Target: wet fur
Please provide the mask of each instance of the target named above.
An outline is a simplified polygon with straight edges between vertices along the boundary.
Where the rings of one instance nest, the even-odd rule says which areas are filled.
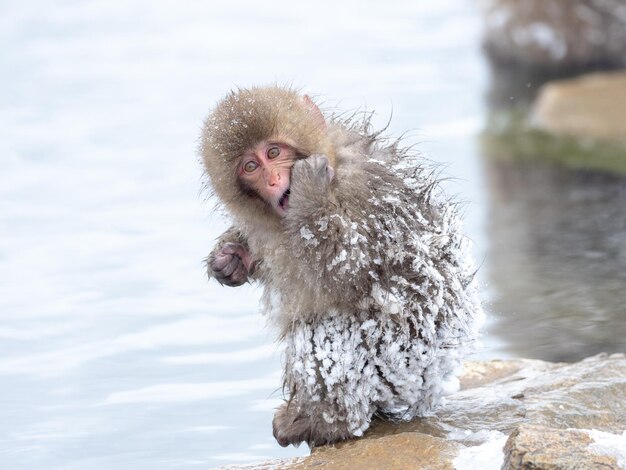
[[[230,188],[223,192],[224,181],[216,182],[215,169],[218,146],[212,145],[210,132],[205,131],[204,156],[212,186],[233,218],[233,228],[221,237],[214,250],[230,240],[242,243],[251,251],[257,267],[252,278],[264,285],[263,307],[286,347],[284,387],[289,399],[278,409],[273,422],[274,435],[281,445],[305,442],[312,446],[335,442],[364,433],[375,413],[407,419],[427,411],[439,403],[449,381],[454,381],[463,354],[474,345],[483,314],[477,294],[467,247],[454,206],[437,194],[439,186],[421,160],[371,131],[368,119],[357,121],[330,118],[318,144],[309,145],[309,158],[296,162],[292,169],[290,207],[284,219],[245,206],[248,196]],[[331,181],[323,166],[329,162],[323,149],[331,149],[335,177]]]

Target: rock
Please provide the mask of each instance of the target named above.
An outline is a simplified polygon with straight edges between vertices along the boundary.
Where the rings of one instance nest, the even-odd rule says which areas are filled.
[[[516,372],[520,369],[521,365],[520,361],[511,360],[505,361],[497,360],[493,360],[488,362],[470,361],[466,361],[464,365],[464,371],[461,377],[459,377],[461,389],[468,389],[475,388],[490,384],[497,380],[508,376]]]
[[[537,98],[533,112],[533,121],[539,128],[555,134],[574,136],[580,138],[590,138],[610,140],[626,141],[626,72],[614,72],[612,73],[599,73],[587,75],[578,78],[551,82],[543,86]]]
[[[366,439],[357,439],[333,446],[322,447],[314,451],[311,457],[289,467],[290,470],[301,470],[313,468],[340,470],[347,470],[377,468],[388,470],[416,469],[433,470],[453,470],[452,461],[457,454],[460,444],[440,438],[412,432],[398,434]]]
[[[517,65],[521,68],[582,68],[595,65],[616,66],[626,64],[626,4],[619,1],[593,0],[570,0],[566,1],[542,0],[483,0],[485,29],[483,44],[488,55],[494,62],[510,65]]]
[[[512,111],[500,111],[492,114],[480,138],[481,152],[489,161],[491,166],[502,163],[528,166],[537,165],[561,167],[578,171],[598,172],[620,176],[626,175],[626,144],[625,140],[592,138],[586,133],[574,135],[555,132],[547,129],[549,124],[544,124],[535,111],[534,123],[529,122],[525,110],[516,109]],[[621,124],[610,124],[612,130]]]
[[[493,367],[501,370],[504,364],[508,369],[508,375],[496,375],[494,380],[476,387],[463,390],[449,397],[446,406],[439,410],[435,417],[424,420],[442,433],[452,428],[477,432],[484,430],[497,430],[508,434],[520,423],[529,423],[558,428],[591,428],[612,432],[620,432],[626,428],[626,358],[623,354],[595,356],[573,364],[561,363],[551,363],[537,360],[491,361]],[[414,422],[401,425],[410,428]],[[469,371],[473,372],[471,363]]]
[[[576,443],[581,454],[593,441],[585,434],[568,429],[593,429],[610,433],[626,447],[626,417],[626,356],[622,354],[607,355],[603,354],[572,364],[523,359],[506,361],[468,362],[461,382],[464,388],[447,399],[447,403],[430,416],[403,423],[376,421],[363,438],[314,449],[309,457],[244,466],[230,466],[224,468],[329,469],[466,469],[470,468],[499,469],[504,462],[503,448],[507,435],[512,435],[506,448],[509,468],[544,469],[596,468],[567,466],[568,443]],[[613,462],[607,468],[619,468],[613,459],[589,451],[590,462]],[[525,461],[535,455],[542,458],[541,466],[528,466]]]
[[[591,446],[595,441],[585,432],[577,430],[561,430],[537,426],[522,425],[511,434],[504,447],[505,463],[501,470],[533,470],[537,469],[548,470],[602,470],[619,468],[617,460],[613,457],[593,452]]]

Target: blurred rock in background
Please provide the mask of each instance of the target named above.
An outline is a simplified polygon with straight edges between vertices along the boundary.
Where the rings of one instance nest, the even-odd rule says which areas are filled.
[[[621,72],[588,74],[574,79],[562,80],[549,83],[542,87],[538,96],[532,112],[532,121],[536,126],[552,134],[602,140],[626,141],[626,72]]]

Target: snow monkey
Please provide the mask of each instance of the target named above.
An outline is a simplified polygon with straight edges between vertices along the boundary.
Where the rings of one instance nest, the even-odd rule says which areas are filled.
[[[311,447],[362,435],[375,415],[393,419],[410,419],[431,409],[458,383],[456,378],[462,357],[475,342],[483,315],[478,297],[472,264],[455,205],[441,197],[438,183],[422,159],[371,130],[370,115],[347,117],[325,116],[310,98],[290,88],[262,87],[234,91],[220,101],[205,122],[201,140],[201,152],[212,191],[232,220],[232,227],[221,236],[207,259],[209,276],[230,287],[254,280],[264,286],[262,305],[284,346],[284,391],[288,396],[273,418],[273,434],[281,446],[307,442]]]

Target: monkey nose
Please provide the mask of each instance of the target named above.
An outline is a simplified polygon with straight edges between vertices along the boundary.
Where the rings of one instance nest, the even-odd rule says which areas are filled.
[[[277,185],[280,181],[280,175],[278,171],[268,171],[270,172],[266,172],[266,182],[269,186],[273,186]]]

